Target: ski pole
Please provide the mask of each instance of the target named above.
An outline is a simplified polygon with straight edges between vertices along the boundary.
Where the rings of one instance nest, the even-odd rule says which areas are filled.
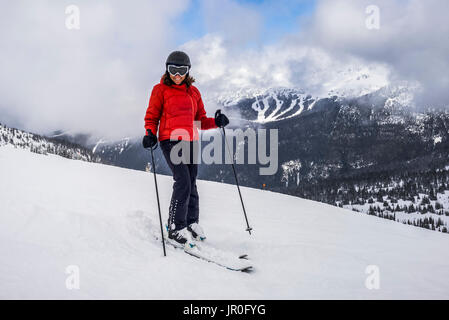
[[[231,158],[231,162],[234,175],[236,182],[236,184],[238,191],[245,219],[247,226],[246,232],[247,230],[251,236],[251,232],[252,228],[249,225],[249,224],[245,208],[240,189],[237,175],[234,163],[234,157],[229,148],[229,146],[227,143],[226,135],[224,127],[222,127],[222,131],[225,142],[226,148],[227,146],[228,153]],[[215,116],[216,116],[221,113],[221,109],[217,110]]]
[[[154,178],[156,194],[158,207],[160,224],[161,233],[164,256],[165,258],[166,254],[165,243],[163,232],[163,227],[161,214],[160,203],[159,198],[157,181],[155,169],[155,164],[153,152],[153,148],[150,148],[152,163]],[[157,147],[157,143],[156,146],[154,149],[154,151]]]

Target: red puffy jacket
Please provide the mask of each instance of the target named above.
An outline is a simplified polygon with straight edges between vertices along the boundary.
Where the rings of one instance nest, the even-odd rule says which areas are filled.
[[[151,129],[152,133],[156,135],[158,124],[159,126],[159,141],[173,138],[176,140],[184,140],[191,141],[199,139],[198,128],[193,121],[199,121],[203,130],[217,128],[214,118],[207,118],[203,102],[199,90],[194,86],[187,87],[186,84],[168,86],[164,84],[162,78],[160,83],[154,86],[151,95],[148,108],[145,117],[145,130]],[[173,132],[174,137],[170,137]]]

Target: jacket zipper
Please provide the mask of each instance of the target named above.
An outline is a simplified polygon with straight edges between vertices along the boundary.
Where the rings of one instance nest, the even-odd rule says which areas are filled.
[[[192,108],[191,107],[192,111],[192,118],[193,122],[192,127],[192,139],[193,141],[193,137],[195,133],[195,122],[194,124],[195,118],[194,105],[192,97],[191,97],[189,93],[188,95],[190,99]]]

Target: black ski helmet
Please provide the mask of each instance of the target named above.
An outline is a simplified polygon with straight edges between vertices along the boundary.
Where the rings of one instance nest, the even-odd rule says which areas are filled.
[[[185,52],[179,51],[173,51],[168,57],[166,61],[166,66],[170,64],[179,65],[185,65],[191,67],[191,65],[189,57]]]

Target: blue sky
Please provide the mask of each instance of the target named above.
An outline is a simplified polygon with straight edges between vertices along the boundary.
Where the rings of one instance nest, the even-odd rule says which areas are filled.
[[[262,27],[258,39],[253,39],[260,44],[270,44],[275,42],[286,34],[298,32],[299,28],[298,20],[302,16],[311,14],[315,8],[316,0],[281,0],[277,1],[273,0],[232,0],[230,1],[257,13],[262,17]],[[205,21],[205,14],[203,0],[191,0],[190,4],[185,12],[181,15],[177,21],[176,26],[179,31],[177,39],[177,45],[180,45],[190,40],[197,39],[210,32],[207,27]]]

